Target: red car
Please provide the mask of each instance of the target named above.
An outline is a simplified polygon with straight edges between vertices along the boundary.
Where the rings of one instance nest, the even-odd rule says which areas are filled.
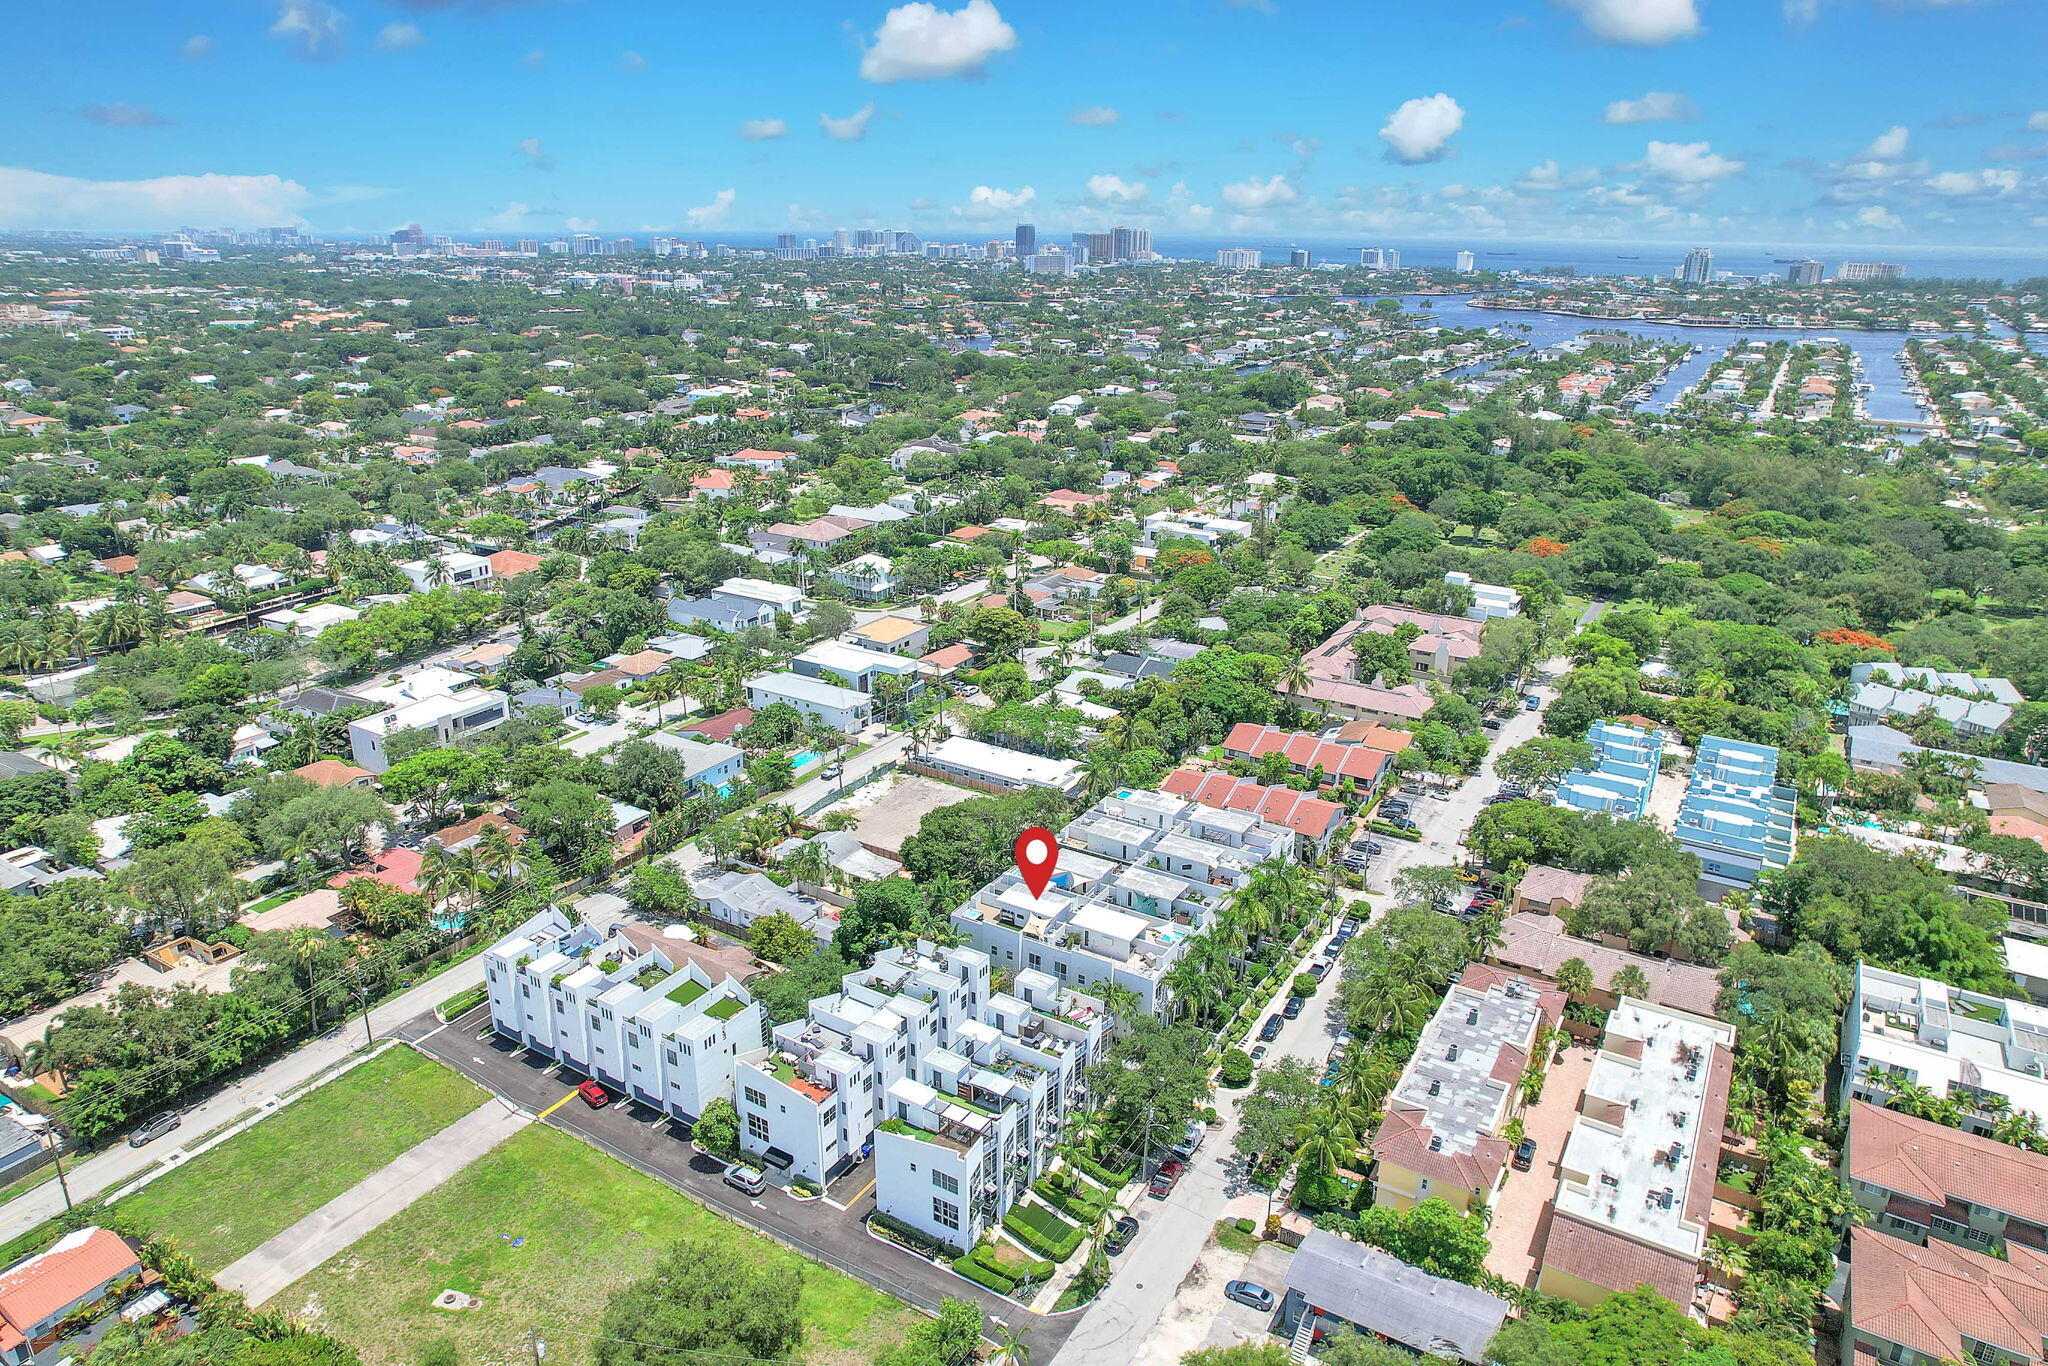
[[[594,1109],[602,1108],[610,1103],[611,1097],[602,1085],[594,1080],[585,1080],[577,1086],[577,1092],[587,1105]]]

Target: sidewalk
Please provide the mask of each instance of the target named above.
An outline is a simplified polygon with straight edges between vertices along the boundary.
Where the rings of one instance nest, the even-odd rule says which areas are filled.
[[[352,1017],[239,1081],[216,1092],[182,1112],[183,1125],[171,1135],[138,1149],[120,1143],[66,1167],[65,1176],[74,1200],[82,1201],[127,1184],[150,1168],[180,1161],[185,1154],[179,1144],[192,1144],[244,1118],[279,1105],[290,1094],[341,1065],[365,1047],[360,1017]],[[375,1007],[370,1014],[371,1028],[380,1040],[405,1022],[434,1009],[440,1002],[483,982],[483,958],[474,956]],[[65,1204],[56,1183],[50,1180],[30,1190],[0,1208],[0,1241],[8,1240],[62,1213]]]
[[[223,1269],[216,1279],[224,1287],[243,1291],[251,1307],[257,1307],[359,1240],[533,1121],[531,1116],[495,1099],[446,1127]]]

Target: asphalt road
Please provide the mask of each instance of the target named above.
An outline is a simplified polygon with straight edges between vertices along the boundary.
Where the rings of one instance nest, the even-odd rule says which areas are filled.
[[[653,1110],[621,1101],[598,1111],[575,1099],[556,1107],[581,1075],[556,1069],[551,1060],[519,1050],[494,1035],[479,1039],[488,1029],[488,1008],[480,1007],[444,1028],[428,1013],[398,1031],[428,1053],[505,1100],[735,1220],[772,1237],[801,1254],[861,1279],[919,1308],[935,1312],[943,1298],[970,1299],[980,1304],[985,1316],[1014,1326],[1031,1346],[1033,1361],[1051,1362],[1079,1316],[1042,1316],[1029,1312],[899,1248],[871,1237],[859,1220],[873,1207],[871,1190],[862,1191],[845,1212],[823,1202],[800,1202],[772,1189],[756,1200],[724,1184],[722,1163],[696,1153],[677,1126]]]

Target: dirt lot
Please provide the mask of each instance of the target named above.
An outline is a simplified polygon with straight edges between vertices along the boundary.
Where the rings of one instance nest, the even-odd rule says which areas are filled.
[[[915,832],[926,814],[983,795],[920,775],[901,774],[865,788],[849,800],[860,807],[860,818],[851,829],[860,842],[868,847],[898,858],[904,841]]]

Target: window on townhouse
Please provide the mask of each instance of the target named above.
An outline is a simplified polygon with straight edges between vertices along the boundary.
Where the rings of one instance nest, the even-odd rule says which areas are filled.
[[[766,1143],[770,1141],[770,1128],[764,1117],[751,1113],[748,1117],[748,1127],[750,1136],[760,1142]]]
[[[750,1105],[758,1107],[765,1107],[766,1097],[762,1091],[750,1086],[743,1088],[744,1099]]]
[[[664,1051],[665,1061],[670,1065],[676,1065],[678,1061],[676,1051],[672,1049],[668,1049]]]
[[[1027,962],[1030,967],[1036,969],[1041,967],[1041,955],[1035,952],[1027,954]]]
[[[934,1171],[933,1176],[933,1184],[939,1189],[951,1194],[958,1194],[960,1186],[959,1180],[953,1175],[944,1172]]]
[[[958,1206],[948,1201],[935,1197],[933,1201],[933,1216],[935,1221],[945,1227],[957,1230],[960,1226],[960,1216]]]

